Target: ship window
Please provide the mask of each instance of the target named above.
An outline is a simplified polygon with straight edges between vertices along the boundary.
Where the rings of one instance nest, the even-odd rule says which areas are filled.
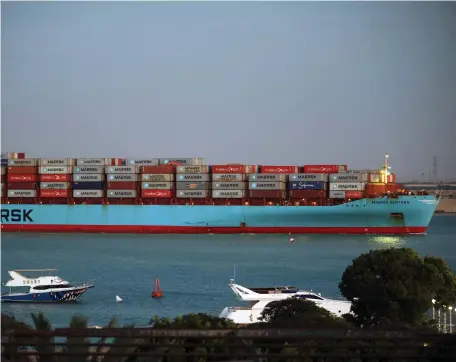
[[[44,290],[48,289],[65,288],[71,288],[72,286],[68,284],[63,284],[59,285],[58,284],[54,285],[42,285],[34,287],[35,290]]]

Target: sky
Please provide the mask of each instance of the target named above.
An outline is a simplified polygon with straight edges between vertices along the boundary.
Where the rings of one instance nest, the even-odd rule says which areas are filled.
[[[2,2],[1,7],[1,143],[2,152],[27,152],[30,157],[119,157],[142,158],[169,157],[204,157],[209,165],[230,162],[273,165],[346,164],[351,168],[373,169],[382,166],[384,152],[390,153],[390,165],[400,180],[428,180],[436,155],[438,179],[456,180],[456,3],[388,2],[246,2],[162,2],[54,2],[50,3]]]

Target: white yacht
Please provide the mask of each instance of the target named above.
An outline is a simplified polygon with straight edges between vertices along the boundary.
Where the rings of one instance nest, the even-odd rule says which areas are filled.
[[[236,296],[238,300],[248,302],[248,305],[244,307],[225,307],[219,317],[229,319],[238,324],[247,324],[259,322],[262,312],[270,302],[282,300],[293,297],[297,297],[311,301],[339,317],[350,312],[351,307],[351,303],[347,301],[328,299],[323,297],[319,294],[309,291],[301,290],[292,286],[256,288],[247,288],[237,284],[231,278],[229,286]]]

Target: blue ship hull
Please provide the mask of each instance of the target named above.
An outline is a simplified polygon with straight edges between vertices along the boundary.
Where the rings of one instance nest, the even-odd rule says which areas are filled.
[[[1,302],[16,302],[39,303],[53,303],[74,302],[84,293],[91,287],[85,287],[83,288],[75,288],[71,290],[61,291],[56,292],[28,293],[8,293],[2,294],[1,298]]]
[[[421,234],[425,233],[439,201],[436,196],[412,196],[407,195],[396,198],[388,198],[362,199],[335,206],[224,206],[202,205],[6,205],[2,205],[2,232],[99,232],[122,233],[186,233],[191,234],[208,233],[295,233],[336,234],[340,233],[353,234]]]

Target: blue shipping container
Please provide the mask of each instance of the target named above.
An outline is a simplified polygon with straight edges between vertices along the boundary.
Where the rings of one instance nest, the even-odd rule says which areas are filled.
[[[8,166],[8,159],[1,159],[1,166]]]
[[[293,182],[289,182],[289,190],[324,190],[326,185],[326,183],[322,181],[291,181]]]
[[[100,190],[104,189],[105,183],[103,182],[73,182],[72,184],[73,190]]]

